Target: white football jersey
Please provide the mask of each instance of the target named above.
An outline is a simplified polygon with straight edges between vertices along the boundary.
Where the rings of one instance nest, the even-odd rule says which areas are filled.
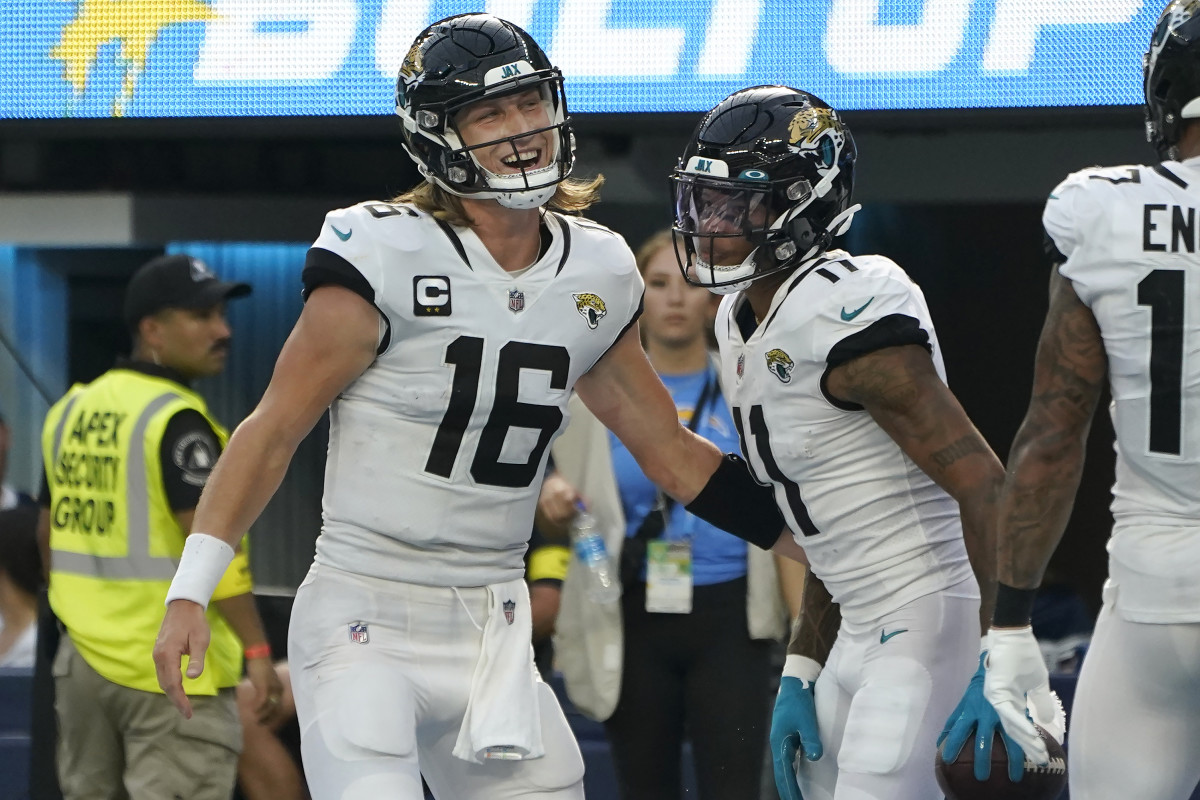
[[[1088,169],[1070,175],[1050,195],[1042,218],[1049,238],[1064,259],[1059,269],[1098,321],[1107,354],[1112,401],[1110,412],[1116,436],[1116,479],[1113,489],[1114,534],[1109,543],[1112,577],[1125,587],[1125,608],[1142,618],[1163,621],[1200,618],[1200,584],[1194,576],[1200,565],[1200,396],[1200,256],[1196,253],[1200,230],[1200,158],[1181,163]]]
[[[825,393],[825,376],[832,367],[883,346],[913,343],[929,345],[939,374],[945,379],[942,357],[922,292],[901,269],[887,258],[832,251],[788,279],[777,291],[765,320],[747,335],[754,322],[751,310],[741,293],[723,299],[715,325],[722,361],[722,380],[743,444],[743,451],[759,480],[772,482],[781,512],[808,555],[814,574],[823,581],[847,621],[864,623],[914,599],[973,579],[962,536],[957,503],[931,480],[862,408],[844,403]]]
[[[364,203],[329,213],[305,265],[356,270],[374,292],[374,302],[387,326],[376,361],[332,403],[323,507],[323,529],[317,543],[317,560],[339,569],[370,576],[432,585],[481,586],[520,577],[549,445],[568,424],[567,402],[577,379],[589,370],[634,322],[640,313],[643,285],[629,248],[620,236],[591,221],[549,213],[544,222],[553,239],[534,265],[516,276],[503,270],[471,229],[453,227],[406,205]]]

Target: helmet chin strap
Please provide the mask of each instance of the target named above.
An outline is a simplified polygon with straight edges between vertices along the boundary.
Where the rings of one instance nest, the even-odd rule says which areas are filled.
[[[831,220],[828,227],[832,237],[836,237],[845,234],[850,228],[855,214],[862,209],[861,204],[854,204],[842,211]]]

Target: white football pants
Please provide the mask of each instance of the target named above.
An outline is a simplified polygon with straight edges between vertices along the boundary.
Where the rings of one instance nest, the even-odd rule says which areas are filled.
[[[1114,606],[1115,595],[1108,592],[1081,670],[1068,723],[1067,747],[1070,798],[1078,800],[1187,800],[1200,779],[1200,623],[1157,624],[1132,622],[1123,618]]]
[[[432,587],[378,580],[314,565],[296,595],[289,632],[289,658],[301,734],[304,770],[314,800],[423,800],[421,773],[439,800],[583,800],[583,763],[579,748],[550,687],[538,684],[545,757],[533,760],[472,763],[453,757],[452,752],[466,708],[489,608],[487,589]]]
[[[923,597],[863,625],[842,624],[828,661],[815,684],[815,701],[824,754],[816,763],[799,758],[798,781],[804,800],[942,800],[934,775],[936,740],[978,666],[980,636],[979,603],[972,580],[951,590]]]

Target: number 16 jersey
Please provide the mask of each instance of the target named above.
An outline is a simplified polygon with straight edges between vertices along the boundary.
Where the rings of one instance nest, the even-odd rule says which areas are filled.
[[[567,424],[567,403],[574,385],[634,323],[641,311],[642,281],[624,239],[591,221],[549,213],[542,218],[542,254],[528,269],[506,273],[471,229],[454,227],[405,204],[365,203],[330,213],[305,263],[306,292],[328,282],[354,290],[378,308],[382,322],[377,359],[332,403],[321,534],[317,542],[317,562],[362,575],[429,585],[482,586],[520,577],[549,445]]]

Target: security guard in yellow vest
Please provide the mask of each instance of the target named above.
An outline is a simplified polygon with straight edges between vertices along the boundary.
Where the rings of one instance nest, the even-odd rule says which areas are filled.
[[[242,740],[233,693],[245,668],[259,696],[261,717],[270,718],[282,692],[252,595],[248,561],[243,547],[222,580],[207,615],[212,630],[208,670],[184,684],[195,709],[191,719],[182,719],[158,687],[151,652],[164,612],[165,599],[204,483],[228,437],[188,382],[221,372],[232,337],[223,311],[226,300],[250,293],[249,284],[220,282],[199,259],[176,255],[155,258],[136,272],[126,291],[125,316],[135,342],[132,356],[87,385],[75,385],[48,413],[41,438],[47,479],[42,494],[50,557],[50,603],[65,630],[54,664],[59,725],[58,772],[65,800],[124,798],[136,800],[229,800]]]

